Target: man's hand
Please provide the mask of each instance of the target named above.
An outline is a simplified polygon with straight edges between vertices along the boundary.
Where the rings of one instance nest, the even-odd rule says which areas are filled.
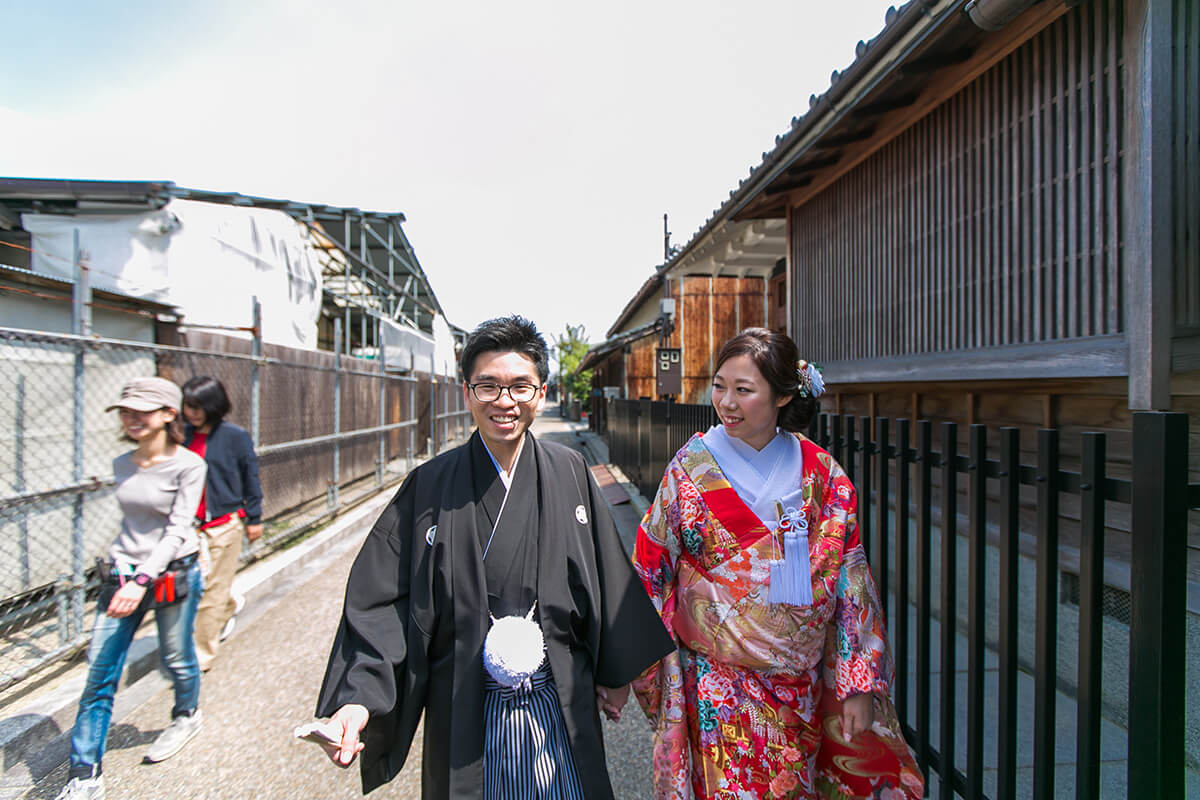
[[[874,722],[874,702],[873,695],[869,693],[851,695],[843,703],[841,718],[841,725],[844,739],[848,743],[856,736],[871,728]]]
[[[596,684],[597,699],[600,709],[610,721],[616,722],[620,720],[622,710],[628,699],[630,691],[629,685],[618,688],[608,688]]]
[[[364,746],[358,737],[367,723],[369,716],[368,710],[364,706],[355,704],[347,704],[338,709],[329,721],[329,725],[342,731],[340,745],[321,745],[326,753],[334,763],[341,767],[347,767],[352,764],[357,754],[363,750]]]
[[[123,584],[114,595],[106,611],[107,616],[114,618],[123,618],[134,612],[140,604],[146,592],[146,588],[139,585],[130,580]]]
[[[255,524],[249,524],[245,525],[245,530],[246,536],[249,542],[254,542],[262,536],[263,532],[263,526],[260,522]]]

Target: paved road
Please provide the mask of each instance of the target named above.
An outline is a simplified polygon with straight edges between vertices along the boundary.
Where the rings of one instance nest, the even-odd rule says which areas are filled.
[[[201,733],[174,759],[155,765],[141,765],[142,754],[168,720],[173,696],[164,680],[156,675],[144,680],[162,687],[111,728],[105,768],[108,800],[188,800],[204,798],[277,798],[325,800],[361,797],[357,768],[343,771],[333,766],[315,746],[293,740],[291,728],[310,718],[340,610],[345,581],[354,553],[353,549],[274,591],[273,598],[243,612],[238,632],[227,642],[217,665],[204,679],[201,700],[204,722]],[[618,798],[647,798],[650,771],[649,726],[632,701],[619,724],[604,723],[610,768]],[[385,798],[420,798],[420,737],[405,769],[394,782],[371,796]],[[571,426],[552,416],[540,417],[534,430],[545,438],[579,446]],[[64,763],[23,796],[30,799],[53,798],[67,777]],[[617,515],[627,529],[630,515],[625,504]]]

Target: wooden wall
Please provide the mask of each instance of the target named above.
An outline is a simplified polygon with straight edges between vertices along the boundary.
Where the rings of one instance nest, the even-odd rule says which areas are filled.
[[[690,276],[672,281],[674,289],[682,285],[682,311],[676,322],[676,334],[681,336],[683,355],[683,395],[679,401],[701,403],[708,402],[715,359],[723,343],[744,328],[763,325],[765,308],[763,278],[710,277]]]
[[[1176,167],[1174,175],[1174,219],[1176,263],[1175,284],[1177,288],[1175,317],[1178,334],[1200,336],[1200,4],[1193,0],[1173,0],[1174,31],[1173,156]]]
[[[1122,93],[1121,16],[1098,1],[1074,8],[791,214],[792,335],[810,345],[814,361],[847,361],[1123,334],[1124,279],[1121,233]]]
[[[764,281],[760,278],[687,276],[668,280],[670,296],[676,300],[675,327],[665,346],[682,348],[683,369],[681,402],[707,403],[712,379],[712,364],[723,343],[745,327],[763,326],[768,298],[764,297]],[[650,397],[657,400],[654,360],[660,337],[653,335],[628,344],[624,357],[624,383],[627,399]]]
[[[780,275],[770,278],[768,285],[768,318],[767,327],[780,332],[787,332],[787,318],[786,275]]]

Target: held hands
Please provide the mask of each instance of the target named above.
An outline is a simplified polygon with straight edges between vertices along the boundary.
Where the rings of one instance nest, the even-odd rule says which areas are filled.
[[[246,537],[249,542],[254,542],[262,536],[263,532],[263,525],[260,523],[256,524],[249,524],[245,525],[245,531]]]
[[[341,731],[341,742],[327,744],[321,741],[322,748],[333,762],[343,768],[352,764],[357,754],[363,750],[364,746],[359,737],[369,718],[368,710],[364,706],[355,704],[348,704],[341,707],[330,719],[328,725]]]
[[[140,604],[146,592],[146,588],[138,585],[132,581],[127,581],[114,594],[106,611],[107,616],[114,618],[123,618],[134,612]]]
[[[841,718],[841,727],[844,739],[848,743],[856,736],[870,729],[874,722],[874,699],[871,693],[851,695],[843,703]]]
[[[596,684],[597,703],[600,709],[611,722],[619,722],[622,710],[628,699],[630,691],[629,685],[618,688],[608,688]]]

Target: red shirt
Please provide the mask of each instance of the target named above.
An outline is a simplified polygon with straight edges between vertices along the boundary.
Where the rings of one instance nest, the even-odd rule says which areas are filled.
[[[187,444],[187,448],[202,458],[205,457],[207,442],[207,434],[194,430],[191,441]],[[201,498],[197,509],[195,515],[198,520],[205,520],[206,506],[205,493],[202,492]]]

